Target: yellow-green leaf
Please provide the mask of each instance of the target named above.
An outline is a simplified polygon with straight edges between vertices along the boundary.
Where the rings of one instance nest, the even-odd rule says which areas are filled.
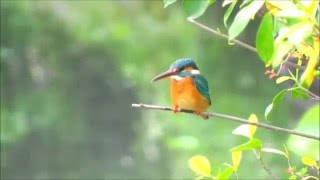
[[[276,40],[275,50],[273,55],[271,59],[272,67],[275,68],[283,62],[284,57],[295,47],[292,44],[287,41],[283,41],[283,40],[279,38],[283,36],[279,35],[278,41]],[[279,34],[281,34],[280,32]]]
[[[231,166],[228,166],[227,169],[226,169],[221,173],[218,175],[216,179],[220,179],[218,180],[222,179],[221,180],[225,179],[229,179],[229,178],[232,174],[234,170],[235,169]]]
[[[288,91],[288,89],[284,89],[286,90],[283,90],[276,95],[273,99],[272,103],[268,105],[266,109],[265,110],[265,114],[264,112],[265,119],[268,119],[268,117],[271,112],[276,105],[280,103],[284,96]]]
[[[256,149],[260,150],[262,146],[262,142],[258,139],[254,138],[253,139],[243,144],[242,144],[230,149],[230,152],[240,151],[247,150],[251,150]]]
[[[233,3],[235,0],[224,0],[223,5],[222,3],[222,7],[224,7],[229,4]]]
[[[312,16],[316,13],[319,1],[320,0],[314,0],[310,1],[301,1],[299,2],[307,8],[305,9],[308,14]]]
[[[309,157],[304,156],[304,157],[301,158],[302,163],[308,166],[315,166],[316,168],[317,164],[316,161],[313,159]]]
[[[280,150],[272,148],[263,148],[261,149],[263,152],[276,153],[274,154],[279,154],[285,156],[288,160],[288,155],[284,152]]]
[[[284,76],[277,78],[276,83],[279,84],[283,82],[289,80],[287,79],[291,79],[291,77],[289,76]]]
[[[164,9],[165,8],[172,4],[176,2],[178,0],[163,0],[164,5]]]
[[[315,68],[319,62],[319,43],[319,38],[314,38],[314,44],[312,53],[310,53],[310,55],[306,69],[301,77],[301,82],[302,86],[306,87],[307,88],[311,85],[314,79],[314,76]]]
[[[211,166],[209,161],[205,156],[198,155],[191,157],[188,162],[190,169],[196,173],[197,175],[210,176],[211,176]]]
[[[256,130],[257,126],[253,125],[249,125],[249,138],[252,139]],[[253,123],[257,123],[258,121],[258,119],[256,115],[255,114],[251,114],[248,120],[249,120],[249,122]]]
[[[283,1],[271,0],[267,0],[266,2],[279,9],[295,9],[296,7],[294,3],[290,1]]]
[[[234,171],[237,171],[240,163],[241,161],[242,155],[242,151],[235,151],[237,152],[232,152],[232,158]]]
[[[303,42],[303,40],[307,37],[308,37],[312,34],[313,24],[314,23],[306,22],[301,22],[291,26],[288,30],[288,41],[293,44],[297,46],[298,45]]]
[[[286,10],[282,10],[275,12],[275,16],[278,17],[296,18],[301,18],[306,16],[306,13],[304,11],[297,9],[284,9]]]
[[[232,134],[244,136],[250,138],[249,126],[248,124],[244,124],[237,127],[237,128],[232,131]]]

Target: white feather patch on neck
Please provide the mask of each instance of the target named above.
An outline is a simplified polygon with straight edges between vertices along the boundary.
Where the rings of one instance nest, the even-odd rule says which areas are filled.
[[[183,78],[177,75],[175,75],[173,76],[169,77],[178,81],[182,80]]]
[[[200,71],[195,69],[194,69],[190,71],[192,72],[190,73],[195,74],[200,74]]]

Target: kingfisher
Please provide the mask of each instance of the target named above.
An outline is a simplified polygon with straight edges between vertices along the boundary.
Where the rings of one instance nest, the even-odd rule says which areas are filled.
[[[169,77],[171,78],[170,89],[171,99],[173,110],[175,113],[183,109],[193,110],[195,113],[205,119],[209,119],[207,115],[203,115],[202,112],[205,112],[211,104],[211,100],[209,92],[208,82],[200,73],[199,69],[195,62],[190,58],[183,58],[179,59],[172,63],[168,70],[155,77],[152,81],[153,82]]]

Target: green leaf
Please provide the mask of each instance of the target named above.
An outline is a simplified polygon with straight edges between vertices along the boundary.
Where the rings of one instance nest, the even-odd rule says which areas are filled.
[[[292,98],[298,99],[302,99],[306,100],[310,99],[310,97],[306,92],[299,88],[297,88],[293,90],[292,89],[291,94]]]
[[[264,114],[266,121],[268,117],[268,116],[271,112],[273,108],[273,103],[269,104],[265,110]]]
[[[253,1],[254,0],[244,0],[242,4],[240,5],[240,9],[241,8],[247,5]]]
[[[229,6],[224,15],[224,20],[223,18],[224,22],[225,27],[227,27],[227,23],[228,19],[232,12],[237,2],[238,1],[233,1],[231,5]]]
[[[253,139],[245,143],[235,147],[230,150],[232,152],[239,151],[248,150],[257,149],[261,149],[262,145],[261,141],[259,139],[253,138]]]
[[[213,3],[217,1],[215,0],[210,0],[209,5],[213,4]]]
[[[288,89],[284,89],[286,90],[283,90],[276,95],[273,99],[272,103],[268,105],[266,109],[264,115],[266,120],[268,117],[268,116],[272,110],[283,98],[286,93],[287,93]]]
[[[265,1],[252,1],[251,3],[240,10],[235,17],[235,18],[229,29],[228,33],[229,35],[229,41],[233,39],[239,35],[245,28],[249,22],[251,18],[253,18],[257,11],[263,6],[264,2]]]
[[[283,82],[289,80],[287,79],[291,79],[291,77],[289,76],[282,76],[278,78],[277,77],[276,83],[279,84]]]
[[[229,179],[229,178],[232,174],[234,170],[233,167],[229,167],[226,169],[221,173],[217,176],[217,179]]]
[[[271,59],[273,55],[274,51],[274,47],[273,28],[273,21],[271,13],[266,13],[263,18],[257,33],[256,40],[256,46],[258,54],[263,61],[267,64]]]
[[[164,5],[164,9],[165,8],[172,4],[176,2],[178,0],[163,0]]]
[[[194,19],[200,17],[205,11],[208,6],[209,6],[210,0],[200,0],[196,1],[194,0],[184,0],[183,3],[183,7],[188,18]]]

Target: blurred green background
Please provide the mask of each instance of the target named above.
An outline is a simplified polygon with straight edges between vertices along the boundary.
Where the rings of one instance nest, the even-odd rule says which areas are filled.
[[[236,46],[229,46],[228,42],[212,35],[187,22],[181,6],[177,3],[164,10],[162,1],[11,1],[1,0],[1,179],[29,178],[36,179],[172,179],[194,178],[194,173],[188,168],[188,158],[198,154],[208,157],[213,167],[213,172],[217,173],[224,162],[232,163],[229,149],[247,140],[231,134],[232,130],[240,124],[220,119],[211,119],[207,121],[191,114],[174,114],[170,112],[131,108],[132,103],[146,103],[162,105],[170,105],[169,89],[169,80],[150,83],[152,78],[169,67],[176,58],[189,57],[195,59],[203,75],[207,77],[213,102],[210,111],[247,118],[253,112],[262,120],[264,110],[275,94],[283,88],[271,81],[264,75],[265,67],[255,54]],[[296,119],[304,112],[283,101],[272,114],[268,123],[278,126],[292,128],[296,126]],[[252,153],[246,152],[239,170],[239,178],[264,178],[268,176]],[[282,149],[287,140],[287,135],[258,129],[257,136],[263,140],[264,146]],[[207,13],[198,20],[223,31],[227,31],[222,25],[223,10],[218,3],[208,9]],[[286,159],[275,155],[267,155],[263,158],[274,173],[286,177],[284,172],[287,167]],[[253,21],[241,39],[252,44],[258,23]]]

